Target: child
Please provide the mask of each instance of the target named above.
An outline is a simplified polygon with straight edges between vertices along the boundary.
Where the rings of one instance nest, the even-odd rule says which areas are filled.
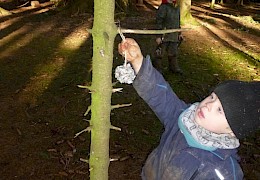
[[[163,37],[157,37],[156,41],[158,45],[155,54],[154,64],[157,69],[161,72],[162,72],[161,66],[163,54],[161,53],[166,51],[168,60],[169,70],[174,73],[179,73],[181,74],[182,72],[178,64],[177,57],[178,46],[179,42],[182,37],[179,32],[176,32],[172,33],[164,34]],[[157,29],[179,29],[180,27],[180,9],[178,5],[176,0],[163,0],[157,11],[156,18],[156,25]]]
[[[259,129],[260,121],[259,117],[260,111],[260,82],[246,82],[231,80],[218,85],[209,96],[199,103],[187,104],[178,98],[161,74],[153,68],[149,56],[144,59],[138,44],[132,39],[128,38],[118,45],[119,53],[126,56],[127,60],[131,63],[137,75],[133,83],[134,87],[138,93],[146,102],[156,114],[159,119],[164,126],[164,130],[159,145],[148,157],[142,171],[142,180],[189,180],[194,179],[198,180],[211,179],[219,179],[238,180],[243,179],[243,173],[239,163],[239,157],[236,150],[239,146],[239,139],[243,138]]]

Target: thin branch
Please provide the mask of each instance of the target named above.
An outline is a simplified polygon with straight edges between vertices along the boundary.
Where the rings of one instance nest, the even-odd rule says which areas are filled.
[[[88,86],[76,85],[80,88],[84,88],[89,90],[92,91],[94,89],[90,86]]]
[[[121,29],[121,32],[124,33],[140,34],[163,34],[168,33],[179,32],[191,30],[190,28],[183,28],[179,29],[174,29],[158,30],[146,30],[130,29]],[[119,33],[119,30],[118,31]]]
[[[117,81],[116,81],[112,83],[112,86],[114,86],[119,82]]]
[[[91,110],[91,106],[92,105],[88,106],[88,108],[86,112],[84,114],[85,117],[89,112]]]
[[[90,124],[90,120],[86,119],[82,119],[85,121],[89,122]]]
[[[110,128],[111,129],[119,131],[121,131],[121,128],[117,127],[111,125]]]
[[[74,138],[75,138],[81,134],[85,132],[90,132],[91,131],[91,127],[90,126],[86,128],[79,132],[75,134]]]
[[[89,163],[89,160],[87,159],[80,158],[80,161],[87,163]]]
[[[123,88],[114,88],[113,90],[112,88],[112,93],[118,92],[122,92]]]
[[[121,104],[113,105],[111,106],[111,110],[118,108],[125,107],[133,105],[131,103],[129,104]]]
[[[192,30],[191,28],[187,28],[173,29],[157,30],[146,30],[130,29],[125,29],[121,28],[121,31],[118,27],[118,32],[126,33],[137,34],[163,34],[177,32],[187,31]],[[88,29],[86,30],[90,33],[92,33],[92,29]]]

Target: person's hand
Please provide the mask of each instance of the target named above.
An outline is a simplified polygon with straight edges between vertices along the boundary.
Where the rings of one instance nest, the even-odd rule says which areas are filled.
[[[178,39],[180,42],[183,41],[183,37],[182,34],[179,34],[178,37]]]
[[[162,39],[159,37],[160,38],[156,38],[156,42],[158,45],[162,43]]]
[[[140,68],[142,64],[143,59],[143,55],[142,54],[139,46],[135,40],[131,38],[126,38],[125,40],[118,44],[118,50],[121,55],[125,57],[127,61],[131,62],[132,65],[137,75],[137,72],[138,74]]]
[[[130,63],[134,63],[134,61],[138,61],[143,58],[143,56],[142,54],[139,46],[135,40],[131,38],[126,38],[124,42],[123,40],[120,44],[119,42],[118,48],[119,52],[122,56],[126,57],[127,61],[132,62]]]

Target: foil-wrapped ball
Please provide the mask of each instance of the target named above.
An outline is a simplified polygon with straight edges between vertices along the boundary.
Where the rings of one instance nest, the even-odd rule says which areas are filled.
[[[133,81],[135,78],[135,73],[130,64],[128,63],[125,65],[117,66],[115,70],[115,78],[121,83],[125,83],[129,84],[133,83]]]

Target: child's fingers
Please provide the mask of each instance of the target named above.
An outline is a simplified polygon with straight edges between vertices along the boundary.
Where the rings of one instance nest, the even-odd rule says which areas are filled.
[[[139,46],[135,40],[131,38],[127,38],[126,37],[125,42],[129,44],[128,45],[136,46],[140,47]]]
[[[138,56],[137,52],[138,54],[138,48],[137,50],[136,46],[132,46],[128,49],[130,50],[128,51],[130,56],[133,58],[137,58],[137,54]]]
[[[122,42],[118,44],[118,50],[121,55],[123,55],[123,54],[127,49],[127,44],[123,42]]]

